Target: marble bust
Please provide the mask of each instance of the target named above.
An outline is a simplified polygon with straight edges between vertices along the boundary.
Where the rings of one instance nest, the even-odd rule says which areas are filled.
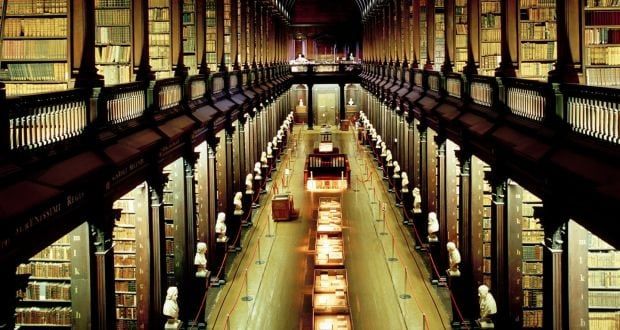
[[[301,106],[305,106],[304,105],[303,99],[299,99],[299,104],[297,105]]]
[[[167,321],[164,328],[167,329],[178,329],[180,326],[180,321],[178,320],[179,314],[179,308],[177,303],[178,291],[177,286],[172,286],[167,289],[166,299],[163,308],[163,315],[167,317]]]
[[[272,148],[277,148],[278,146],[278,136],[276,136],[278,135],[274,136],[271,142],[272,144]]]
[[[354,102],[352,98],[350,98],[348,102],[349,107],[350,106],[354,105]]]
[[[391,151],[392,150],[386,149],[385,155],[386,157],[386,165],[389,166],[393,166],[392,160],[393,158]]]
[[[461,258],[460,253],[456,246],[457,245],[453,242],[448,242],[446,246],[448,252],[449,260],[449,265],[450,267],[447,272],[451,276],[460,276],[461,274],[459,269],[459,265],[461,261]]]
[[[262,167],[267,167],[267,161],[268,163],[267,156],[267,152],[263,151],[261,154],[260,162],[262,165]]]
[[[387,148],[385,142],[381,142],[380,146],[381,150],[381,152],[380,156],[384,157],[385,156],[386,158],[387,154]]]
[[[497,312],[497,306],[493,295],[489,292],[489,288],[485,285],[480,285],[478,289],[479,302],[480,312],[480,318],[479,320],[481,328],[494,328],[494,324],[492,318]]]
[[[218,236],[216,240],[218,242],[226,242],[228,238],[226,235],[227,229],[226,222],[225,224],[226,214],[223,212],[219,212],[218,214],[216,223],[215,228],[215,233],[219,235]]]
[[[233,204],[235,207],[234,211],[234,215],[241,215],[243,214],[243,210],[242,199],[243,195],[240,191],[236,193],[233,200]]]
[[[428,232],[428,241],[431,242],[437,242],[438,240],[437,233],[439,230],[439,223],[436,212],[429,212],[428,217],[428,224],[427,228]]]
[[[401,170],[400,165],[399,167],[398,161],[393,161],[394,171],[394,173],[392,177],[396,179],[400,178],[401,176],[400,172]]]
[[[246,176],[245,183],[246,189],[245,193],[248,194],[252,194],[254,193],[253,188],[253,177],[252,173],[248,173]]]
[[[422,201],[420,191],[418,187],[414,187],[412,191],[413,203],[413,212],[414,214],[418,214],[422,212],[421,207],[421,203]]]
[[[206,255],[207,247],[206,243],[202,242],[197,242],[197,250],[194,261],[194,265],[196,266],[196,271],[195,276],[201,278],[205,278],[208,272],[206,267],[207,265],[207,260]]]
[[[254,168],[254,180],[262,180],[261,163],[262,162],[256,162]]]
[[[401,174],[401,178],[402,192],[405,193],[409,191],[408,187],[409,183],[408,175],[407,173],[403,171]]]
[[[268,142],[267,146],[267,150],[266,157],[273,157],[273,155],[272,142]],[[262,162],[262,157],[261,160]]]

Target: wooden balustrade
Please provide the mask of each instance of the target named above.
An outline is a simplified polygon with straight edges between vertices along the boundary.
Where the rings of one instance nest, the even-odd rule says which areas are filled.
[[[32,150],[81,135],[89,124],[89,94],[87,90],[78,89],[73,90],[15,97],[7,100],[5,109],[8,113],[9,145],[7,149],[15,151]]]
[[[448,95],[457,98],[461,99],[462,89],[462,83],[461,76],[457,74],[448,74],[446,78],[446,90],[448,94]]]
[[[147,85],[142,82],[133,82],[103,88],[99,97],[100,116],[100,120],[108,124],[117,124],[141,117],[144,113],[146,108],[146,93]]]
[[[473,76],[470,85],[470,95],[474,103],[482,106],[491,107],[495,106],[494,102],[495,88],[496,85],[494,81],[495,78],[483,76]]]
[[[190,101],[193,101],[206,96],[207,86],[205,76],[201,75],[196,75],[198,76],[193,76],[189,78],[189,97]]]
[[[182,88],[182,80],[178,77],[174,77],[176,78],[171,78],[159,80],[156,81],[154,92],[155,97],[156,101],[156,108],[158,111],[162,111],[173,108],[177,106],[181,103],[183,97]]]
[[[414,72],[414,83],[416,86],[423,87],[423,73],[421,70],[417,70],[417,68]]]
[[[546,92],[549,87],[549,85],[545,83],[535,81],[512,78],[504,78],[502,80],[506,87],[505,90],[505,103],[510,112],[518,116],[541,122],[545,119],[545,110],[547,105]]]
[[[609,88],[569,84],[561,86],[561,90],[564,95],[565,105],[565,120],[574,132],[586,135],[617,144],[620,143],[620,97],[617,89]]]
[[[434,72],[429,72],[428,79],[427,77],[428,87],[429,89],[436,92],[439,92],[441,78],[439,73],[432,71]]]

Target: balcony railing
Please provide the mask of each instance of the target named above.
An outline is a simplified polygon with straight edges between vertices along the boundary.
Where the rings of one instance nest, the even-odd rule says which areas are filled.
[[[470,85],[470,95],[474,103],[483,106],[491,108],[495,106],[494,98],[497,94],[497,84],[495,78],[491,77],[481,76],[473,76]]]
[[[543,82],[520,79],[512,78],[501,79],[505,86],[505,103],[510,112],[521,117],[540,122],[545,121],[545,113],[549,101],[547,97],[550,86]]]
[[[446,77],[446,90],[449,96],[450,96],[461,99],[462,89],[462,80],[460,75],[456,74],[448,74]]]
[[[190,87],[189,94],[189,99],[192,101],[202,98],[206,95],[207,87],[205,76],[201,75],[197,75],[189,78],[189,83]]]
[[[162,112],[180,105],[182,100],[183,96],[182,90],[183,82],[181,78],[175,77],[176,78],[171,78],[159,80],[155,83],[154,93],[156,100],[156,109]]]
[[[564,116],[566,121],[573,131],[579,133],[617,144],[620,143],[620,97],[617,89],[601,87],[586,86],[571,84],[566,84],[561,87],[565,103],[565,112]]]
[[[106,87],[102,89],[99,99],[99,106],[104,118],[100,118],[109,124],[118,124],[141,117],[144,114],[146,106],[146,95],[147,85],[142,82],[133,82],[129,83]]]

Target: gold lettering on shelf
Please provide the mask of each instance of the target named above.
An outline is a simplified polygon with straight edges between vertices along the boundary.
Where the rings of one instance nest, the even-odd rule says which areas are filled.
[[[118,184],[118,180],[119,181],[137,169],[145,164],[145,160],[143,159],[139,159],[120,169],[113,174],[111,178],[107,183],[106,181],[106,190],[110,190],[112,186]]]

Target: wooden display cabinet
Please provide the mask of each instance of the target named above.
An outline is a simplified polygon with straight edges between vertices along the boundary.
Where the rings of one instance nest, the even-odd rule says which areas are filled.
[[[350,315],[346,314],[339,314],[337,315],[314,315],[313,320],[315,330],[322,330],[343,329],[341,330],[349,329],[353,329]]]
[[[315,259],[315,268],[344,268],[344,249],[343,240],[341,235],[337,235],[317,234],[315,252],[316,250]]]
[[[287,221],[291,219],[295,218],[299,215],[299,211],[294,208],[293,196],[289,194],[277,194],[272,199],[272,216],[274,221]]]

